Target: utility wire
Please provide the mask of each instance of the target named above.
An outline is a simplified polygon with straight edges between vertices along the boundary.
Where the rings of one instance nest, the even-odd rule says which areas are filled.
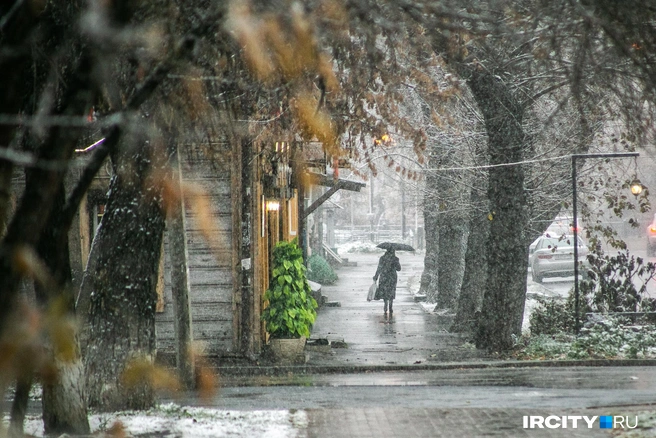
[[[501,167],[507,167],[519,165],[524,164],[528,164],[549,161],[553,161],[567,159],[571,159],[571,154],[556,157],[544,158],[541,159],[527,160],[517,162],[505,163],[489,165],[471,166],[463,167],[441,168],[426,168],[422,170],[427,171],[436,172],[445,171],[470,170],[485,169]]]

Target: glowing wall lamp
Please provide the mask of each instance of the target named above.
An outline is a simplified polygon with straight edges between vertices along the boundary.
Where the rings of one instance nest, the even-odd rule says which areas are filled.
[[[272,200],[274,199],[270,200],[267,200],[265,204],[266,211],[278,211],[280,208],[280,202],[277,200]]]

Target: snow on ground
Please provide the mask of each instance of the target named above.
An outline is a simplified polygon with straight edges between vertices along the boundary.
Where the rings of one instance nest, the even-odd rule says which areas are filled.
[[[336,249],[338,250],[338,254],[343,255],[349,253],[359,252],[360,253],[382,253],[385,251],[383,249],[377,248],[375,243],[369,242],[364,242],[353,241],[340,244],[336,245]]]
[[[530,333],[530,317],[532,313],[539,305],[538,301],[529,297],[526,298],[525,305],[524,314],[523,318],[522,327],[522,334],[526,334]]]
[[[127,436],[137,437],[141,435],[182,438],[189,437],[199,438],[222,437],[248,438],[255,437],[280,438],[293,438],[304,436],[308,423],[306,411],[272,410],[246,411],[231,411],[207,408],[187,407],[170,403],[148,411],[131,411],[90,415],[90,425],[93,433],[106,431],[119,423]],[[25,423],[25,434],[43,437],[43,424],[40,416],[29,416]],[[4,418],[5,427],[9,418]]]

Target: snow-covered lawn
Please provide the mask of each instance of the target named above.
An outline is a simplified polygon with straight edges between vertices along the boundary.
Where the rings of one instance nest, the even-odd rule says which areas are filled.
[[[292,438],[305,436],[308,423],[305,411],[276,410],[232,411],[207,408],[186,407],[175,404],[165,404],[151,410],[138,412],[134,411],[97,414],[89,415],[91,428],[93,433],[121,429],[128,436],[136,437],[142,435],[164,437],[236,437]],[[31,416],[26,419],[25,434],[43,437],[43,424],[40,417]],[[5,418],[5,428],[9,418]]]

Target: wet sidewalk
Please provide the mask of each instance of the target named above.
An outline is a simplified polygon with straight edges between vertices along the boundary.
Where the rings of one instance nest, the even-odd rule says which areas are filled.
[[[222,375],[223,386],[219,395],[211,403],[215,408],[239,410],[284,409],[305,414],[307,420],[296,426],[297,437],[367,438],[372,437],[478,437],[482,436],[545,437],[572,437],[611,436],[597,425],[590,429],[523,429],[523,416],[621,415],[653,409],[656,368],[598,366],[581,361],[503,361],[487,356],[467,343],[468,335],[449,333],[450,319],[432,312],[414,299],[412,291],[416,290],[423,268],[423,256],[409,253],[398,253],[402,267],[399,277],[393,317],[384,318],[382,301],[366,302],[366,296],[381,253],[371,254],[343,254],[358,266],[338,269],[338,283],[321,289],[329,304],[320,308],[306,351],[308,361],[305,365],[240,367],[237,375]]]
[[[467,335],[448,333],[449,320],[425,310],[421,303],[415,301],[412,291],[417,289],[423,268],[423,255],[397,251],[402,268],[398,274],[397,297],[394,301],[394,312],[392,316],[384,317],[382,300],[367,302],[366,295],[382,253],[350,253],[345,255],[349,261],[358,262],[356,267],[344,267],[336,270],[339,279],[336,284],[322,287],[322,293],[329,303],[320,309],[306,350],[309,366],[400,366],[479,360],[484,359],[481,352],[474,349],[467,341]],[[328,340],[331,345],[312,345],[317,340]]]
[[[452,318],[432,312],[432,306],[416,301],[413,292],[417,292],[423,267],[423,255],[397,251],[402,268],[398,275],[397,293],[393,316],[386,318],[383,313],[383,300],[367,302],[366,297],[381,253],[350,253],[341,255],[358,265],[336,269],[339,279],[334,285],[322,285],[322,294],[328,303],[319,309],[311,335],[305,348],[306,360],[305,364],[287,365],[275,363],[265,354],[255,363],[217,365],[215,371],[240,385],[246,384],[252,376],[277,376],[321,374],[340,374],[387,371],[428,371],[457,369],[562,367],[656,366],[654,359],[524,360],[505,360],[477,349],[469,341],[471,335],[448,332]],[[528,294],[546,295],[537,288],[529,288]]]

